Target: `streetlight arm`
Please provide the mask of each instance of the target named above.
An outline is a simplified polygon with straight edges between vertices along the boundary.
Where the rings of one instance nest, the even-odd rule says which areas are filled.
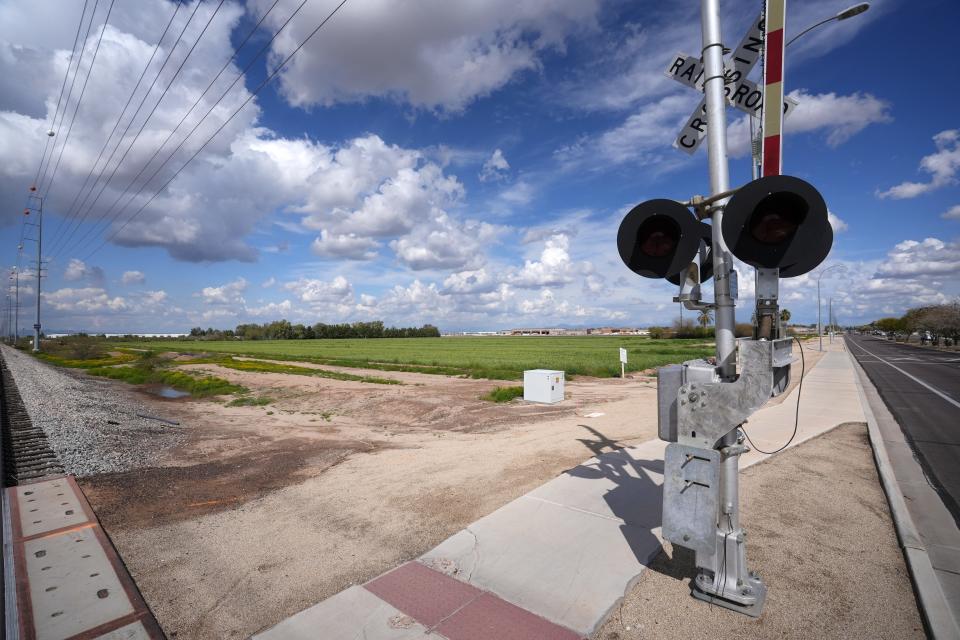
[[[834,20],[841,21],[848,19],[861,14],[870,9],[870,2],[861,2],[846,9],[829,18],[827,18],[807,28],[792,38],[787,42],[785,46],[789,46],[793,42],[806,33],[822,25]]]
[[[791,44],[799,38],[807,33],[812,30],[822,25],[837,19],[838,21],[839,17],[837,16],[833,16],[823,20],[807,28],[796,35],[787,42],[785,46],[789,46]]]

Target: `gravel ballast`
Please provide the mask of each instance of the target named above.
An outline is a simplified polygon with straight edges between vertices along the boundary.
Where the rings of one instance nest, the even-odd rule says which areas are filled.
[[[42,427],[46,433],[51,447],[57,453],[66,472],[81,477],[155,466],[163,452],[184,440],[184,428],[140,417],[136,414],[156,415],[157,410],[137,401],[132,395],[117,388],[120,383],[91,377],[82,372],[56,368],[19,351],[3,345],[3,356],[15,380],[25,406],[34,424]]]

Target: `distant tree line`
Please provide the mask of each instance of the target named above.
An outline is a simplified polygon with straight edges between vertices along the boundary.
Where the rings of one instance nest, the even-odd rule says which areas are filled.
[[[242,324],[231,330],[195,327],[191,330],[189,335],[195,338],[215,340],[221,339],[272,340],[373,338],[405,338],[440,337],[439,328],[429,324],[418,327],[385,327],[383,321],[360,322],[332,324],[318,323],[311,325],[293,324],[286,320],[280,320],[263,324]]]
[[[876,329],[896,335],[908,336],[914,332],[929,332],[935,344],[939,343],[942,338],[949,338],[955,345],[960,338],[960,299],[951,303],[923,306],[909,309],[903,316],[881,318],[860,329]]]

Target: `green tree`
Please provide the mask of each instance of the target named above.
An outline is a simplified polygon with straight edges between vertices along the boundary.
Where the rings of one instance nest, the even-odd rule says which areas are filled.
[[[697,320],[702,329],[706,329],[711,323],[713,319],[712,315],[709,309],[701,309],[698,315]]]
[[[780,312],[780,319],[781,323],[786,324],[791,320],[791,314],[789,310],[784,308]]]

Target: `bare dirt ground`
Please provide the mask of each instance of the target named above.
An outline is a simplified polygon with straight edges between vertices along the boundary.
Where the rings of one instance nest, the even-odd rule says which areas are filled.
[[[762,575],[770,588],[762,617],[754,619],[692,599],[689,582],[694,573],[693,554],[668,543],[605,626],[593,636],[594,640],[773,638],[794,639],[823,638],[901,639],[926,637],[883,491],[879,482],[864,423],[849,423],[742,472],[743,520],[749,528],[748,564]]]
[[[479,398],[501,382],[383,371],[369,373],[401,380],[405,385],[381,385],[284,374],[242,372],[209,365],[188,365],[208,370],[276,400],[270,407],[227,407],[212,401],[175,400],[162,403],[158,415],[180,421],[189,433],[186,443],[168,452],[160,467],[86,478],[83,489],[167,634],[176,638],[245,637],[358,582],[365,581],[399,562],[422,553],[466,525],[590,456],[596,441],[609,439],[625,445],[656,437],[655,381],[645,377],[623,380],[579,379],[566,384],[570,399],[559,405],[495,404]]]
[[[602,379],[579,378],[567,383],[568,400],[556,406],[487,402],[479,397],[505,382],[321,366],[351,373],[398,379],[404,385],[382,385],[285,374],[246,372],[206,364],[189,365],[243,385],[276,401],[268,407],[225,407],[222,402],[185,400],[155,401],[159,416],[180,421],[188,440],[165,455],[159,467],[85,478],[80,484],[168,636],[180,638],[244,638],[356,583],[364,582],[400,562],[419,555],[472,522],[591,456],[597,447],[625,446],[656,438],[656,387],[654,378]]]

